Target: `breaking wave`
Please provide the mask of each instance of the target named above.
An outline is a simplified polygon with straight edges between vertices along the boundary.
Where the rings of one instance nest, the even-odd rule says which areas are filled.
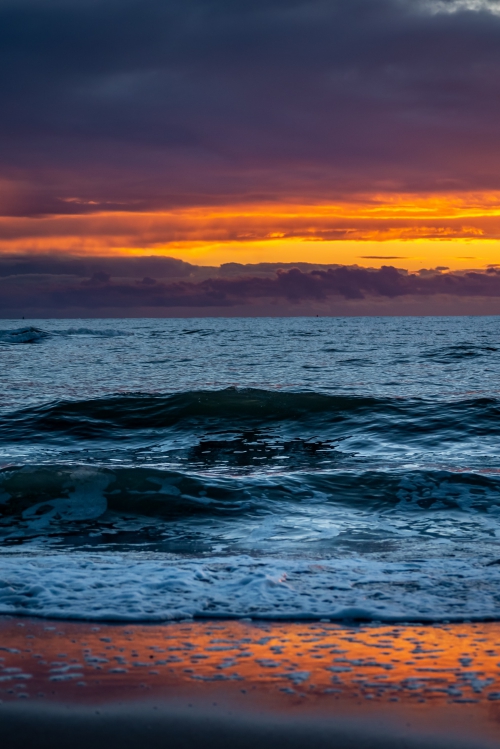
[[[386,471],[327,470],[309,473],[305,471],[270,474],[230,475],[212,475],[192,470],[182,471],[145,467],[39,465],[35,466],[9,466],[0,471],[0,524],[33,524],[39,529],[52,521],[80,521],[93,520],[108,511],[170,519],[200,514],[242,515],[246,512],[266,510],[278,512],[287,503],[290,512],[294,507],[330,503],[367,512],[406,513],[421,514],[445,511],[460,513],[500,515],[500,475],[446,470]]]
[[[12,330],[0,330],[0,344],[30,344],[37,343],[51,336],[50,334],[35,327],[30,326]]]
[[[409,320],[395,320],[113,321],[5,323],[0,335],[5,385],[0,398],[0,613],[106,620],[154,621],[190,617],[314,618],[431,621],[500,618],[500,470],[498,466],[500,415],[498,372],[500,349],[497,320]]]
[[[51,331],[44,330],[33,326],[27,326],[16,329],[4,330],[0,330],[0,344],[23,344],[38,343],[44,340],[57,337],[74,336],[95,336],[103,338],[125,337],[134,335],[133,332],[110,329],[93,329],[85,327],[77,328],[59,329]]]

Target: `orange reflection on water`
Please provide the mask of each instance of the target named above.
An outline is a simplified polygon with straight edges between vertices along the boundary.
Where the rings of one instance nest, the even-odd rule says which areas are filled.
[[[500,624],[349,626],[326,623],[185,622],[162,625],[114,625],[10,619],[0,619],[0,700],[27,698],[95,700],[137,698],[138,690],[150,690],[149,694],[171,695],[187,691],[197,693],[222,687],[244,693],[252,689],[278,694],[285,699],[327,699],[357,698],[387,702],[395,701],[460,703],[500,705]]]

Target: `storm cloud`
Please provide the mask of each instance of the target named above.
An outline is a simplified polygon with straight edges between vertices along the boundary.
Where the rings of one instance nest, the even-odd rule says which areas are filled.
[[[5,216],[31,216],[172,209],[176,207],[250,202],[343,200],[354,194],[378,191],[421,192],[500,189],[500,19],[498,2],[427,0],[45,0],[0,0],[0,213]]]

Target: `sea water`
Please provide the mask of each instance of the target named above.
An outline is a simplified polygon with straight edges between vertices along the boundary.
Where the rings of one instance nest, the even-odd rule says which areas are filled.
[[[495,317],[415,318],[303,318],[34,321],[2,321],[0,335],[0,613],[97,620],[157,621],[194,617],[414,621],[456,621],[500,617],[500,319]]]

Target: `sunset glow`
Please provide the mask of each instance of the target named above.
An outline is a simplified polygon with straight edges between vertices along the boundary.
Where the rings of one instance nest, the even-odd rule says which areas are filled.
[[[500,718],[500,0],[0,0],[0,356],[0,727],[5,749],[166,749],[341,749],[496,749]]]
[[[231,10],[217,0],[195,0],[194,4],[134,0],[117,16],[112,0],[77,3],[66,9],[32,0],[6,1],[0,8],[0,25],[6,38],[0,56],[11,77],[3,93],[0,132],[0,266],[11,263],[21,307],[42,315],[63,310],[52,291],[74,284],[51,271],[52,258],[69,259],[169,257],[189,263],[192,282],[226,273],[221,264],[238,263],[246,275],[263,273],[252,264],[305,265],[374,267],[392,266],[405,273],[486,271],[500,262],[500,144],[498,101],[500,17],[496,3],[427,0],[362,0],[355,6],[335,0],[318,3],[267,0]],[[475,289],[468,310],[496,314],[491,293]],[[115,307],[115,315],[156,306],[151,298]],[[91,270],[87,262],[81,281],[103,271],[115,285],[116,269]],[[2,315],[16,315],[17,306],[7,298]],[[165,282],[177,276],[157,270],[152,280]],[[342,314],[342,288],[334,293],[340,304],[330,309]],[[106,314],[100,298],[82,308],[96,307]],[[443,300],[432,309],[446,311],[453,309]],[[392,303],[392,314],[403,314],[403,307]],[[28,260],[38,257],[35,274]]]
[[[162,254],[205,265],[216,265],[232,261],[243,263],[268,262],[299,262],[354,264],[373,267],[389,264],[414,270],[423,267],[447,266],[451,269],[482,268],[497,261],[500,239],[500,193],[461,195],[387,195],[360,196],[356,202],[328,204],[249,204],[214,207],[195,207],[156,212],[104,211],[92,212],[92,207],[86,204],[84,213],[38,216],[29,218],[13,217],[0,219],[0,248],[3,253],[49,252],[58,251],[77,254]],[[76,199],[69,202],[70,207],[80,204]]]

